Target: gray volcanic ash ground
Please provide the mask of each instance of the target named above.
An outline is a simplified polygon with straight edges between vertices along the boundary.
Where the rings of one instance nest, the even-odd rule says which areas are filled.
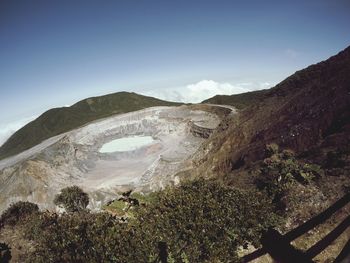
[[[26,200],[38,203],[41,208],[54,209],[53,201],[54,195],[66,186],[77,185],[90,194],[90,208],[98,209],[106,202],[117,197],[121,190],[132,189],[144,192],[158,190],[169,184],[175,184],[179,181],[175,174],[191,167],[191,157],[196,151],[205,139],[191,134],[191,128],[193,124],[200,128],[209,129],[215,129],[220,121],[219,116],[200,110],[194,110],[187,106],[179,107],[155,107],[125,114],[118,115],[94,122],[69,132],[53,137],[30,149],[18,155],[0,161],[0,211],[4,210],[10,203],[20,200]],[[102,151],[103,147],[110,148],[106,151]]]

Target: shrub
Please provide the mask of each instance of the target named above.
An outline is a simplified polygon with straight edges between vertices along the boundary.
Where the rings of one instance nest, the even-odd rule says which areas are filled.
[[[70,186],[72,187],[67,187],[61,190],[61,193],[55,196],[54,200],[54,204],[59,206],[63,206],[66,210],[68,212],[74,212],[81,211],[85,209],[89,203],[89,199],[88,194],[87,194],[81,189],[77,186]]]
[[[120,223],[118,219],[106,213],[93,214],[86,211],[79,213],[67,213],[60,215],[53,213],[43,213],[35,216],[25,228],[29,231],[29,236],[36,244],[36,250],[27,258],[27,262],[146,262],[155,260],[158,254],[158,241],[166,242],[169,249],[169,261],[180,262],[211,262],[224,261],[237,259],[236,250],[237,246],[250,242],[256,245],[262,231],[277,224],[279,219],[273,212],[273,207],[270,200],[265,195],[254,192],[247,192],[226,187],[217,182],[200,180],[186,183],[178,187],[170,188],[152,195],[148,202],[135,208],[135,218],[131,219],[126,223]]]
[[[307,184],[311,182],[315,177],[323,175],[323,171],[318,165],[305,163],[298,160],[295,156],[294,152],[290,150],[284,150],[279,152],[278,147],[272,147],[278,151],[267,150],[270,154],[270,156],[264,160],[260,169],[258,177],[256,180],[257,187],[264,190],[277,201],[282,197],[287,189],[296,183]],[[271,149],[271,145],[267,145],[267,149]]]
[[[10,205],[3,213],[0,218],[0,225],[8,225],[13,226],[17,224],[19,222],[24,219],[31,214],[35,213],[39,211],[39,209],[37,205],[33,203],[25,201],[20,201]]]
[[[274,154],[277,154],[279,150],[279,146],[275,143],[271,143],[271,144],[266,145],[266,150],[268,155],[270,156]]]
[[[227,187],[215,181],[198,180],[186,183],[179,187],[167,189],[158,193],[156,201],[147,206],[139,208],[138,217],[139,230],[144,238],[144,243],[152,244],[149,248],[148,255],[157,255],[156,246],[158,241],[164,241],[168,244],[171,257],[177,262],[181,262],[185,254],[189,262],[211,262],[233,260],[237,258],[236,251],[237,246],[250,242],[256,245],[258,244],[261,232],[278,223],[278,218],[273,212],[273,207],[270,200],[265,196],[254,191],[243,191]],[[139,255],[140,261],[143,256]]]
[[[37,220],[33,220],[31,224],[35,226],[35,232],[28,230],[26,237],[29,237],[36,242],[36,250],[27,258],[27,262],[118,262],[116,257],[122,253],[123,248],[120,244],[126,235],[122,233],[123,227],[114,217],[106,213],[100,213],[94,214],[86,211],[78,213],[68,213],[60,215],[52,213],[43,213]]]

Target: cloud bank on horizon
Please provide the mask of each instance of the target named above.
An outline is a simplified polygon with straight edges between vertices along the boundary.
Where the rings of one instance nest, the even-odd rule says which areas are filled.
[[[217,82],[213,80],[202,80],[195,83],[186,85],[181,87],[164,89],[156,89],[138,92],[141,94],[154,97],[165,100],[189,103],[199,103],[206,99],[207,99],[216,95],[229,95],[242,93],[260,89],[268,88],[272,86],[271,84],[266,82],[262,83],[253,83],[249,82],[243,83],[233,84],[226,82]],[[25,125],[39,116],[34,114],[33,116],[27,117],[4,124],[0,124],[0,146],[3,145],[10,136]]]
[[[12,134],[24,126],[28,123],[35,119],[38,116],[34,115],[36,116],[32,116],[20,119],[9,123],[0,125],[0,146],[4,144],[10,137]]]
[[[154,97],[165,100],[181,102],[190,103],[199,103],[207,99],[216,95],[230,95],[248,92],[256,90],[268,88],[272,86],[272,84],[266,82],[262,83],[253,83],[249,82],[243,83],[233,84],[226,82],[217,82],[213,80],[202,80],[198,82],[181,87],[164,89],[160,90],[149,90],[141,92],[141,94]]]

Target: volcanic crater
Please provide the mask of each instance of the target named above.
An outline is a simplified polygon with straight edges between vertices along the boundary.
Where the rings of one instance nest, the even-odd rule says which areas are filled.
[[[20,200],[28,200],[39,204],[42,208],[53,209],[53,197],[63,188],[70,185],[78,185],[90,194],[90,208],[98,210],[105,203],[112,199],[116,198],[121,191],[132,189],[136,191],[147,192],[161,189],[170,184],[177,184],[179,180],[176,175],[180,172],[191,168],[191,157],[214,129],[220,124],[221,117],[213,112],[185,105],[178,107],[153,107],[133,112],[118,115],[95,121],[84,126],[46,140],[40,144],[18,155],[0,161],[1,186],[0,203],[0,210],[6,208],[10,203]]]

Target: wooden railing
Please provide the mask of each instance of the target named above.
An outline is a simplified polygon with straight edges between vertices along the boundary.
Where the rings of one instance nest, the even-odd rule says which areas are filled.
[[[341,209],[350,202],[350,193],[344,196],[327,209],[298,227],[283,235],[280,234],[277,230],[271,229],[264,234],[261,240],[262,246],[263,247],[241,258],[243,262],[249,262],[258,258],[267,253],[277,261],[282,263],[309,262],[313,262],[312,259],[322,252],[326,248],[350,226],[350,215],[345,218],[338,226],[321,240],[315,244],[306,251],[302,252],[294,248],[290,243],[290,242],[304,234],[310,230],[321,224],[331,217],[334,213]],[[349,260],[345,262],[350,262],[350,243],[349,240],[334,262],[342,262],[345,258]]]
[[[281,235],[276,229],[270,229],[265,233],[263,235],[261,239],[262,248],[259,249],[241,258],[241,262],[250,262],[268,253],[275,261],[282,263],[313,263],[312,259],[319,254],[326,248],[350,226],[350,215],[345,218],[339,225],[321,240],[308,249],[307,251],[303,252],[293,247],[290,243],[291,242],[317,226],[323,223],[328,219],[336,212],[341,209],[350,202],[350,194],[346,195],[340,199],[327,209],[296,228],[283,235]],[[350,240],[349,240],[333,263],[343,263],[350,262]],[[168,254],[167,249],[167,244],[164,242],[159,242],[158,245],[159,252],[158,256],[154,262],[167,263],[167,258]]]

